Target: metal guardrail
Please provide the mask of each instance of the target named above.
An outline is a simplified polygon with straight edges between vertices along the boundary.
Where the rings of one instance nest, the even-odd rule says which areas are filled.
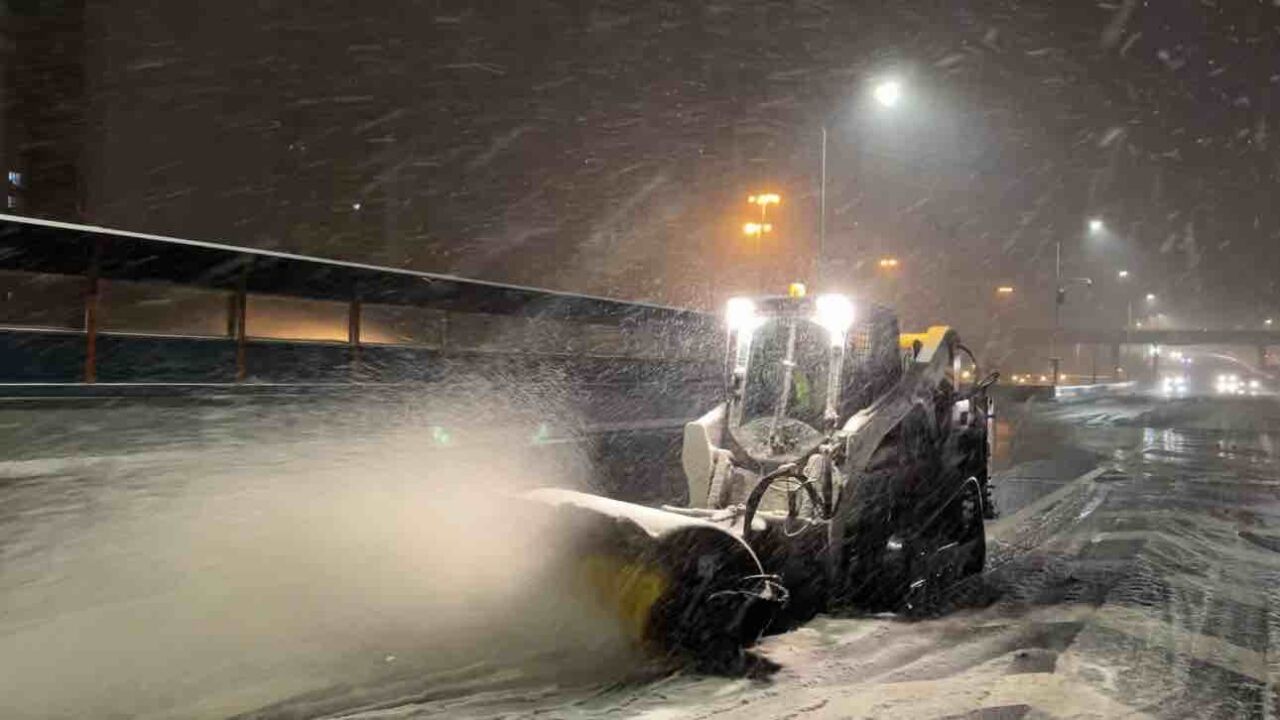
[[[677,442],[682,420],[699,415],[720,394],[722,335],[717,318],[697,311],[558,292],[85,226],[0,215],[0,398],[12,412],[79,411],[99,403],[269,402],[376,399],[379,393],[407,393],[424,409],[436,402],[468,404],[496,391],[526,406],[556,408],[554,421],[571,423],[576,431],[544,449],[553,453],[564,444],[591,459],[600,491],[632,500],[676,501],[682,493]],[[408,318],[413,332],[396,325]]]
[[[457,365],[575,365],[617,368],[637,364],[676,365],[698,377],[713,373],[719,333],[714,317],[697,311],[316,258],[81,225],[0,215],[0,273],[78,283],[77,306],[60,315],[83,315],[72,327],[53,328],[3,321],[0,330],[0,383],[29,382],[395,382],[433,379]],[[211,320],[202,323],[200,335],[124,329],[104,321],[104,290],[115,288],[186,288],[215,293]],[[318,337],[255,337],[254,320],[270,320],[282,300],[324,309],[337,324]],[[378,339],[370,324],[374,309],[385,313],[399,307],[415,313],[418,342]]]

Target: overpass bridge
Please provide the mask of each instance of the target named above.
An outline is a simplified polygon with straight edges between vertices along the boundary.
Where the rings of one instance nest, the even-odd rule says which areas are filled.
[[[1207,328],[1189,329],[1061,328],[1056,332],[1049,328],[1020,327],[1015,329],[1010,340],[1014,347],[1049,347],[1055,343],[1059,346],[1084,345],[1107,347],[1110,351],[1111,368],[1119,365],[1122,347],[1129,345],[1154,346],[1227,345],[1255,348],[1258,369],[1264,369],[1269,347],[1280,346],[1280,330],[1262,329],[1219,329]],[[1159,372],[1159,354],[1152,356],[1152,371]]]
[[[1057,332],[1058,342],[1068,344],[1124,345],[1129,344],[1182,346],[1187,345],[1235,345],[1253,347],[1267,347],[1280,344],[1280,330],[1257,329],[1092,329],[1064,328]],[[1013,341],[1018,344],[1045,345],[1050,343],[1054,336],[1053,330],[1045,328],[1023,328],[1014,330]]]
[[[297,395],[363,399],[408,388],[423,413],[452,411],[468,402],[466,387],[515,398],[546,417],[532,436],[547,449],[575,443],[609,466],[610,485],[599,489],[616,497],[638,499],[655,488],[669,502],[684,486],[670,478],[683,422],[704,412],[721,391],[722,336],[717,317],[694,310],[567,293],[95,227],[0,215],[0,405],[6,408],[93,406],[98,413],[105,403],[192,402],[298,402]]]

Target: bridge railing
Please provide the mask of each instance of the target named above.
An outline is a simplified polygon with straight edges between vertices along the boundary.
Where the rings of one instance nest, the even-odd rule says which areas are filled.
[[[0,398],[40,399],[24,406],[31,411],[111,397],[225,398],[227,394],[333,393],[360,397],[407,386],[416,413],[429,418],[441,413],[464,424],[488,424],[478,406],[495,401],[518,412],[506,418],[514,442],[551,435],[544,451],[586,453],[593,462],[595,490],[620,498],[677,503],[684,492],[677,454],[682,423],[711,407],[721,390],[723,338],[716,319],[701,312],[162,237],[0,215]]]
[[[678,375],[711,378],[720,341],[714,318],[696,311],[557,292],[69,224],[0,216],[0,383],[31,382],[392,382],[436,379],[452,361],[497,365],[552,359],[588,376],[604,367],[615,375],[626,364],[678,366]]]

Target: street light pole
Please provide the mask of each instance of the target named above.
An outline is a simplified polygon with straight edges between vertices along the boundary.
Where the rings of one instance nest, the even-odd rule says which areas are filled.
[[[828,131],[825,122],[821,130],[820,206],[819,223],[818,246],[815,260],[816,266],[814,274],[816,285],[821,291],[824,287],[825,266],[824,262],[825,252],[826,214],[827,160],[827,153]]]
[[[820,176],[818,246],[815,260],[816,268],[814,274],[818,286],[822,288],[825,277],[826,222],[827,218],[826,200],[827,188],[827,155],[829,130],[828,126],[832,118],[828,116],[821,127]],[[872,94],[878,103],[887,108],[895,106],[901,100],[902,88],[898,80],[886,79],[879,82],[872,90]]]
[[[1057,349],[1060,331],[1060,310],[1065,298],[1066,288],[1063,282],[1061,263],[1061,240],[1055,240],[1055,285],[1053,325],[1050,346],[1053,377],[1053,385],[1058,385],[1060,378],[1060,359],[1057,355]],[[1092,287],[1092,279],[1085,277],[1070,278],[1070,282]]]
[[[745,234],[755,240],[755,261],[758,271],[758,282],[763,286],[766,281],[766,264],[763,253],[763,240],[765,235],[772,232],[772,225],[767,219],[767,209],[769,205],[781,204],[781,197],[776,193],[761,193],[748,196],[748,203],[756,205],[760,208],[760,222],[750,222],[745,224],[743,229]]]
[[[1061,239],[1055,241],[1055,269],[1053,326],[1051,336],[1050,348],[1052,375],[1052,382],[1055,387],[1059,384],[1060,374],[1060,360],[1057,355],[1057,348],[1060,323],[1060,312],[1064,291],[1061,280]]]
[[[1117,272],[1117,277],[1127,301],[1127,308],[1125,329],[1123,346],[1127,348],[1132,345],[1133,316],[1133,290],[1132,286],[1124,287],[1129,284],[1130,271],[1126,269],[1122,269]],[[1123,356],[1121,351],[1117,351],[1115,360],[1116,359],[1118,366]]]

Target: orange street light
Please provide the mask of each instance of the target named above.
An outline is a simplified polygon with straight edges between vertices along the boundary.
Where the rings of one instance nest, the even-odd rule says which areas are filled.
[[[743,234],[752,237],[759,239],[762,236],[772,231],[772,225],[769,223],[748,222],[743,225]]]
[[[763,209],[770,205],[776,205],[780,204],[781,199],[779,194],[773,193],[763,193],[748,196],[748,202],[759,206]]]
[[[878,264],[881,269],[891,269],[899,267],[900,262],[897,258],[887,257],[879,260]]]

